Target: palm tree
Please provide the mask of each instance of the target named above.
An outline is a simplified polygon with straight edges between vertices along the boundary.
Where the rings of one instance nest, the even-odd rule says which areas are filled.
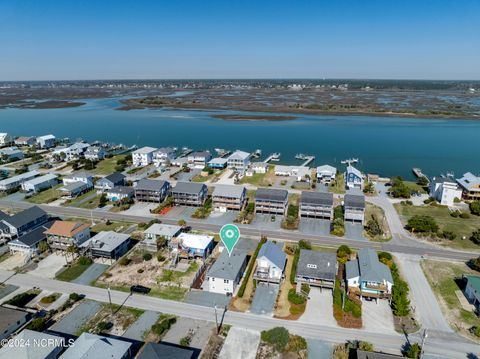
[[[78,248],[74,245],[73,244],[69,246],[66,251],[66,255],[67,265],[68,263],[68,254],[71,254],[72,258],[72,262],[75,256],[78,252]]]

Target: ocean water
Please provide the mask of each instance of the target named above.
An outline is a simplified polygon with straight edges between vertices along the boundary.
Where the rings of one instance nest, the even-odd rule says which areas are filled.
[[[38,135],[52,133],[59,137],[80,138],[90,141],[96,140],[142,146],[187,146],[194,149],[209,149],[220,148],[250,151],[262,149],[264,156],[277,151],[282,154],[280,164],[300,164],[294,157],[298,152],[317,157],[312,165],[331,164],[343,168],[339,161],[353,157],[360,159],[358,167],[367,172],[387,176],[400,175],[412,179],[411,167],[419,167],[430,176],[453,171],[456,176],[468,171],[480,174],[480,121],[465,120],[401,118],[392,117],[362,116],[298,115],[298,119],[291,121],[228,121],[212,118],[213,113],[240,114],[236,111],[220,111],[157,109],[122,111],[114,110],[120,105],[118,99],[86,100],[87,104],[81,107],[60,109],[0,109],[0,132],[8,132],[14,135]]]

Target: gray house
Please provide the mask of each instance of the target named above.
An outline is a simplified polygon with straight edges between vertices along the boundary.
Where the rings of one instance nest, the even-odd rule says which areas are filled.
[[[23,311],[0,306],[0,340],[5,339],[15,332],[29,321],[31,317],[30,313]]]
[[[212,201],[214,210],[221,212],[225,212],[228,210],[232,210],[241,211],[245,205],[247,196],[246,195],[247,192],[245,187],[241,186],[229,185],[216,185],[212,195]]]
[[[384,264],[379,261],[377,254],[373,249],[365,248],[359,251],[357,255],[357,259],[346,263],[345,268],[347,287],[348,293],[354,294],[360,297],[379,298],[391,298],[393,282],[392,276],[389,268]]]
[[[106,337],[85,332],[73,343],[75,344],[71,346],[59,357],[62,359],[96,358],[122,359],[131,357],[131,343],[123,340],[115,339],[110,337]]]
[[[288,204],[288,190],[278,189],[260,188],[256,191],[255,206],[255,213],[262,213],[280,215],[284,215],[286,212]]]
[[[85,250],[93,257],[104,258],[114,260],[119,258],[129,250],[131,243],[130,234],[120,233],[112,231],[103,231],[79,245],[80,250]]]
[[[102,191],[110,190],[116,186],[124,186],[125,184],[125,175],[119,172],[116,172],[98,180],[95,184],[95,188]]]
[[[3,346],[0,350],[0,358],[31,359],[57,359],[63,348],[63,343],[66,343],[65,339],[59,336],[47,333],[25,329],[11,339],[16,343],[28,343],[28,345],[15,346],[15,345],[10,346],[10,345]]]
[[[244,251],[238,250],[234,250],[229,257],[228,250],[223,249],[222,253],[208,271],[206,275],[206,281],[208,284],[207,290],[210,292],[225,294],[233,294],[243,275],[247,264],[247,255]]]
[[[256,267],[254,273],[254,278],[258,281],[262,281],[276,283],[280,283],[282,279],[286,263],[286,255],[283,251],[281,245],[273,243],[272,241],[267,241],[260,249],[256,261]]]
[[[314,286],[324,288],[329,288],[333,289],[335,284],[335,279],[338,269],[337,258],[335,253],[323,252],[301,249],[299,259],[297,266],[296,275],[296,282],[305,283]]]
[[[43,210],[37,206],[33,206],[18,213],[14,215],[0,220],[0,238],[6,241],[14,239],[20,237],[25,234],[37,228],[47,222],[48,218],[48,214]]]
[[[325,192],[313,192],[303,191],[301,195],[300,202],[299,215],[303,217],[324,219],[333,220],[333,193]]]
[[[164,201],[168,194],[170,187],[170,182],[161,180],[141,179],[134,188],[135,190],[135,196],[138,201],[145,202],[149,202],[160,203]]]
[[[136,358],[139,359],[194,359],[198,357],[200,349],[185,347],[165,342],[157,343],[148,342],[144,346],[142,350]]]
[[[363,224],[365,219],[365,195],[349,194],[344,195],[344,220],[350,222],[359,223]]]
[[[480,276],[472,275],[463,275],[463,279],[465,283],[464,293],[469,302],[474,306],[478,313],[480,310]]]
[[[170,192],[173,198],[175,205],[190,206],[203,206],[207,198],[208,194],[208,189],[206,185],[201,183],[181,182],[177,182],[176,186]]]
[[[8,244],[9,248],[11,252],[21,252],[30,255],[35,255],[39,253],[39,243],[47,241],[47,236],[45,232],[53,225],[54,221],[52,220],[45,223],[33,230],[15,239],[11,240]]]

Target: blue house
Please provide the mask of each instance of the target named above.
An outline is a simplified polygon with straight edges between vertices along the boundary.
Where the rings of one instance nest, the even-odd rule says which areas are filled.
[[[345,175],[345,179],[346,189],[353,189],[355,188],[362,189],[363,187],[364,182],[362,174],[359,170],[349,165],[347,168]]]
[[[222,169],[226,168],[227,164],[227,159],[225,158],[214,158],[208,162],[208,167],[214,169]]]

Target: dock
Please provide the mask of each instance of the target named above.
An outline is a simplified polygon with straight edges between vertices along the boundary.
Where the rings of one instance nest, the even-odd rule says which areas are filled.
[[[279,153],[274,153],[269,156],[262,162],[267,163],[268,163],[272,161],[279,161],[281,154]]]
[[[429,181],[428,177],[424,174],[423,173],[421,169],[419,168],[412,168],[412,171],[414,175],[418,178],[422,178],[423,177],[427,179],[427,181]]]
[[[303,159],[305,159],[305,163],[304,161],[301,166],[306,166],[310,164],[311,162],[315,160],[315,156],[307,156]]]

